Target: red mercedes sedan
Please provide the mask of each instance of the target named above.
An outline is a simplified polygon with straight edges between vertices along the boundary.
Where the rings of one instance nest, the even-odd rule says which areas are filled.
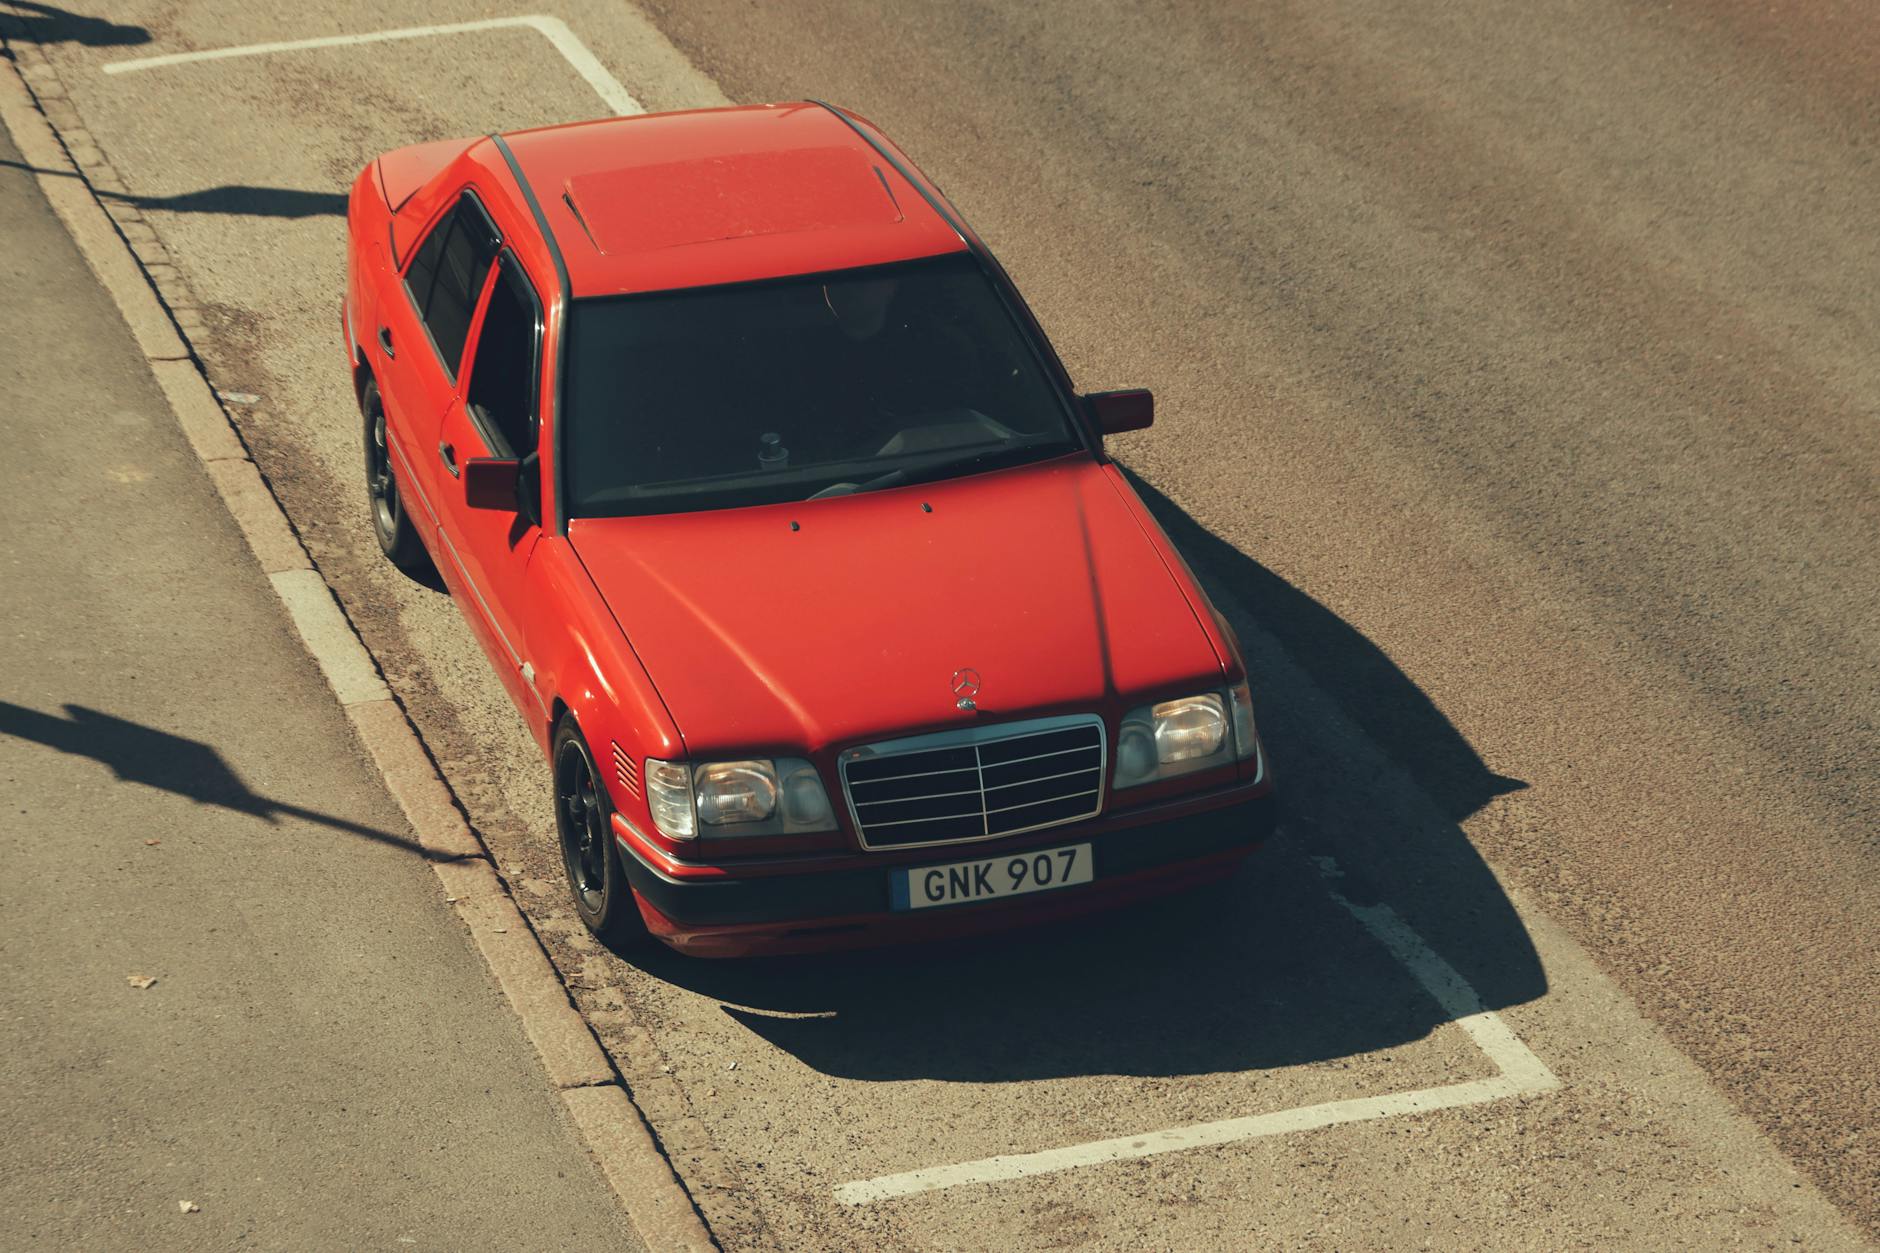
[[[1237,642],[1101,444],[1103,435],[1150,425],[1147,391],[1080,394],[1003,270],[945,197],[871,124],[847,110],[809,102],[621,118],[402,148],[373,161],[351,187],[344,334],[362,419],[371,514],[385,555],[407,571],[435,565],[550,762],[565,871],[582,920],[617,948],[649,935],[687,954],[740,955],[906,940],[1066,916],[1192,885],[1227,873],[1272,830],[1273,794]]]

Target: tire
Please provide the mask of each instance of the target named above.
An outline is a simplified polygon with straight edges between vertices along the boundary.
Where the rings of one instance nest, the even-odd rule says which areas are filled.
[[[557,830],[564,868],[574,905],[583,924],[615,953],[623,953],[641,946],[649,936],[621,864],[611,822],[613,807],[593,757],[572,714],[563,718],[554,736],[552,757]]]
[[[365,464],[368,499],[375,535],[382,552],[395,567],[409,575],[422,575],[431,568],[430,559],[415,528],[403,507],[387,441],[385,409],[376,382],[368,379],[361,394],[361,409],[364,420]]]

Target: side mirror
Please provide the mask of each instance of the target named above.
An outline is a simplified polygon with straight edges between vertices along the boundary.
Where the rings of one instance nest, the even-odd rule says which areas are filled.
[[[1090,393],[1084,398],[1100,432],[1106,435],[1148,428],[1152,424],[1154,407],[1152,393],[1146,389],[1125,390]]]
[[[520,477],[520,462],[508,459],[472,458],[464,462],[462,478],[466,504],[471,508],[503,511],[513,513],[520,511],[519,481]]]

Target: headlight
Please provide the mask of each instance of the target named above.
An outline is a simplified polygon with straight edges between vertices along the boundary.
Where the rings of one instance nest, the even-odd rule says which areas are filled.
[[[1119,731],[1113,787],[1121,789],[1230,763],[1253,754],[1256,742],[1246,684],[1241,684],[1226,693],[1211,692],[1136,708],[1125,715]]]
[[[682,763],[671,763],[648,758],[646,762],[645,774],[650,815],[658,829],[673,840],[696,839],[697,827],[693,803],[691,771]]]
[[[694,783],[699,819],[704,825],[715,826],[764,821],[775,812],[780,787],[775,768],[771,762],[759,760],[705,764],[696,768]]]
[[[1172,765],[1205,759],[1219,755],[1227,737],[1227,721],[1221,697],[1213,693],[1157,704],[1150,709],[1158,764]]]
[[[648,759],[646,763],[649,808],[656,826],[670,838],[679,840],[807,833],[835,829],[833,813],[818,774],[808,760],[784,758],[705,763],[694,766]]]

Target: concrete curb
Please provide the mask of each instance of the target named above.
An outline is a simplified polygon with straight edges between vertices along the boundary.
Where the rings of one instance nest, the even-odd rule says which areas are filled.
[[[199,367],[183,335],[202,326],[193,308],[163,299],[166,289],[182,290],[153,234],[133,210],[106,211],[97,190],[122,190],[89,140],[40,50],[0,24],[0,35],[16,57],[0,75],[0,116],[38,185],[124,318],[187,438],[280,600],[296,632],[326,680],[407,821],[562,1098],[568,1113],[649,1249],[699,1251],[718,1247],[654,1133],[562,982],[549,956],[516,904],[337,598],[314,564]],[[70,148],[53,125],[62,116]]]
[[[623,1088],[611,1085],[563,1090],[562,1098],[619,1195],[649,1198],[649,1212],[635,1215],[636,1228],[651,1249],[682,1249],[692,1253],[714,1248],[685,1193],[662,1188],[657,1172],[670,1170],[645,1122]]]

